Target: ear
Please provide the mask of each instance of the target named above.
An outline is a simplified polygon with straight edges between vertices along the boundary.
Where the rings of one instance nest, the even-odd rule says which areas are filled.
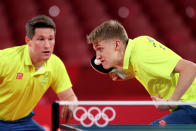
[[[27,36],[25,36],[25,41],[28,45],[30,43],[31,39]]]
[[[115,43],[115,50],[120,50],[121,46],[122,47],[121,43],[122,44],[120,40],[116,40]]]

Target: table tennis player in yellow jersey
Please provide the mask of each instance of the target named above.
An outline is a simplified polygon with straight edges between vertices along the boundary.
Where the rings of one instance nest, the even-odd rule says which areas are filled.
[[[151,96],[153,101],[196,101],[196,82],[195,78],[196,74],[196,64],[190,61],[186,60],[182,58],[174,52],[162,44],[151,37],[147,36],[140,36],[134,39],[129,39],[127,35],[126,31],[122,25],[119,22],[112,20],[103,23],[94,29],[87,37],[88,43],[92,43],[94,49],[96,53],[96,57],[93,57],[91,61],[93,68],[100,72],[105,73],[109,73],[110,77],[115,81],[124,79],[135,78],[142,84]],[[160,105],[156,105],[156,108],[163,110],[171,110],[171,113],[151,123],[156,125],[159,124],[196,124],[196,108],[193,106],[180,106]],[[115,69],[117,71],[112,71]]]
[[[60,100],[78,101],[72,89],[72,85],[63,62],[55,55],[53,53],[55,42],[55,38],[56,28],[55,24],[52,19],[44,15],[40,15],[33,18],[28,21],[26,25],[26,35],[25,40],[27,44],[25,45],[9,48],[0,51],[0,66],[1,64],[0,73],[0,130],[9,130],[13,131],[18,130],[27,130],[38,131],[45,130],[31,118],[35,114],[32,111],[43,95],[47,90],[51,86],[56,93]],[[73,107],[70,107],[70,111],[68,115],[72,116],[71,115]]]

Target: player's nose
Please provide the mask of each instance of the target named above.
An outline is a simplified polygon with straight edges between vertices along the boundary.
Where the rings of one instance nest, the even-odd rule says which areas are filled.
[[[101,56],[100,55],[96,55],[96,59],[99,60],[101,59]]]
[[[49,48],[50,46],[50,42],[47,40],[45,40],[44,42],[44,46],[43,44],[44,48]]]

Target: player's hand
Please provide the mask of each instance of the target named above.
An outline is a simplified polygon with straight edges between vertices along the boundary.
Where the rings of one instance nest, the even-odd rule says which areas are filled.
[[[173,106],[165,105],[156,105],[155,103],[155,107],[160,110],[162,111],[166,111],[172,108],[175,108]],[[157,101],[163,101],[167,102],[167,100],[163,99],[160,95],[160,93],[157,97],[155,96],[151,96],[152,100],[156,102]]]
[[[73,112],[77,106],[75,105],[65,105],[62,110],[62,123],[68,123],[71,118],[72,120]]]
[[[114,81],[122,81],[124,80],[120,78],[117,74],[113,72],[109,72],[109,77]]]

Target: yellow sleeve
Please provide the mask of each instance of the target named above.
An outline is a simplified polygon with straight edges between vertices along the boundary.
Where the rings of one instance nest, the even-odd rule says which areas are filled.
[[[5,68],[8,68],[7,63],[7,59],[5,58],[5,54],[4,56],[1,49],[0,51],[0,68],[1,66],[0,71],[0,78],[4,78],[6,74],[7,70],[6,72],[7,69]]]
[[[54,68],[53,77],[53,81],[51,87],[52,85],[53,90],[57,93],[59,93],[67,89],[72,87],[72,83],[71,82],[68,74],[63,62],[57,57],[55,58],[58,58],[54,61],[53,62]]]
[[[172,73],[176,65],[181,58],[181,57],[171,50],[159,42],[152,38],[147,36],[143,36],[143,37],[135,41],[139,44],[136,46],[138,46],[136,50],[137,50],[138,55],[137,56],[138,63],[137,64],[141,70],[145,71],[147,73],[152,76],[155,76],[164,78],[168,79],[171,77],[171,73]]]

